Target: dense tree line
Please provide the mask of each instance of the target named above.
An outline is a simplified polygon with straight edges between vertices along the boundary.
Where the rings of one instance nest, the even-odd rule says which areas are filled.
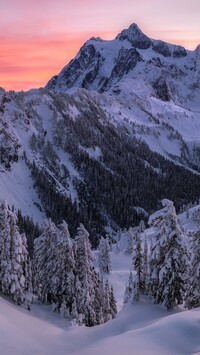
[[[145,143],[136,139],[134,131],[137,127],[133,124],[131,129],[127,129],[123,126],[114,125],[95,100],[87,97],[87,92],[77,102],[73,103],[79,111],[79,115],[74,120],[67,112],[69,98],[66,99],[66,104],[53,93],[53,98],[57,103],[58,109],[55,113],[53,131],[53,143],[50,143],[43,132],[32,137],[30,145],[35,152],[39,152],[43,161],[42,165],[35,162],[29,163],[38,193],[42,203],[42,209],[58,224],[67,214],[69,225],[76,229],[81,220],[91,235],[96,235],[95,239],[91,240],[92,245],[96,247],[101,234],[105,234],[104,227],[110,223],[113,229],[123,228],[138,224],[141,218],[146,220],[148,215],[158,208],[160,200],[166,197],[175,201],[175,207],[179,210],[183,204],[196,201],[200,183],[199,175],[151,151]],[[69,167],[61,162],[55,150],[61,148],[68,155],[80,178],[74,177],[71,181]],[[74,202],[71,197],[69,191],[69,182],[72,183],[78,197]],[[100,154],[96,157],[89,153],[88,149],[94,149],[98,147]],[[138,216],[137,206],[142,207],[146,213]],[[188,154],[183,146],[183,159],[187,160]],[[64,188],[61,193],[60,184]]]
[[[171,156],[171,161],[156,153],[151,151],[145,143],[137,139],[137,134],[151,135],[149,128],[144,125],[126,121],[121,114],[119,122],[105,111],[100,98],[84,90],[73,96],[62,93],[57,94],[41,88],[40,93],[45,103],[49,117],[45,117],[51,126],[51,131],[47,132],[43,120],[43,115],[37,111],[41,97],[32,95],[9,93],[3,98],[2,113],[6,108],[6,100],[14,100],[17,108],[11,114],[11,123],[17,121],[23,123],[28,132],[33,132],[30,141],[31,152],[27,154],[30,160],[34,157],[35,161],[28,162],[25,153],[23,157],[29,164],[38,194],[41,200],[41,207],[48,217],[52,217],[53,222],[60,223],[67,214],[72,235],[81,221],[91,234],[97,236],[91,242],[93,246],[96,246],[101,235],[105,235],[105,228],[109,223],[113,229],[123,228],[138,224],[141,218],[146,219],[148,214],[150,214],[158,208],[159,201],[165,197],[173,200],[178,211],[182,205],[197,200],[200,182],[199,175],[191,170],[184,168],[181,164],[198,171],[198,145],[190,152],[181,135],[168,123],[158,115],[154,115],[145,108],[140,108],[158,128],[167,132],[171,140],[179,139],[182,154],[180,158]],[[3,117],[3,123],[0,151],[0,160],[4,167],[12,168],[11,164],[20,158],[18,139],[6,121],[6,117]],[[79,177],[70,175],[70,164],[76,171]],[[144,208],[144,216],[138,215],[136,207]],[[70,191],[72,185],[77,197],[72,198]],[[96,147],[99,151],[99,156],[95,156]],[[90,154],[93,148],[94,154]]]
[[[61,313],[64,317],[73,321],[80,325],[84,324],[90,326],[101,324],[115,317],[117,310],[113,291],[108,282],[103,280],[93,266],[93,258],[89,238],[89,234],[82,223],[79,225],[74,241],[70,237],[67,223],[64,220],[58,227],[49,219],[46,220],[40,236],[34,240],[34,251],[32,261],[30,259],[27,247],[27,239],[24,233],[21,234],[17,225],[17,217],[14,211],[10,210],[5,201],[0,203],[0,291],[4,294],[12,297],[15,302],[19,304],[25,304],[28,309],[31,310],[32,291],[37,296],[40,302],[52,304],[53,310]]]

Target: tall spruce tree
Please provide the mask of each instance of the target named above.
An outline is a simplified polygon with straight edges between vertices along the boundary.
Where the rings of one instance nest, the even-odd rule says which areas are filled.
[[[137,290],[136,294],[136,299],[138,299],[139,301],[140,295],[143,291],[144,288],[142,282],[143,284],[142,276],[143,258],[142,254],[141,235],[138,229],[135,229],[134,237],[133,256],[132,263],[134,272],[135,270],[134,285],[135,283],[134,289]]]
[[[55,224],[50,220],[52,219],[47,219],[44,224],[43,231],[39,238],[35,239],[34,244],[34,289],[37,294],[41,297],[41,302],[48,302],[52,303],[54,301],[57,288],[59,280],[56,276],[56,250],[55,246],[57,241],[57,232]]]
[[[109,240],[106,238],[101,237],[99,245],[99,256],[98,254],[99,266],[100,272],[110,273],[111,269],[111,264],[110,247]]]
[[[152,251],[151,260],[151,274],[150,287],[152,296],[155,302],[165,305],[168,309],[172,309],[183,302],[184,292],[184,275],[186,271],[187,259],[187,255],[183,240],[183,234],[178,222],[174,206],[172,201],[165,199],[162,201],[163,209],[154,213],[149,220],[149,224],[154,227],[157,233]]]
[[[131,271],[130,270],[129,276],[128,283],[127,283],[124,295],[124,303],[133,303],[132,297],[133,293],[133,275]]]
[[[93,258],[91,250],[91,246],[89,240],[89,234],[83,225],[84,224],[80,224],[77,231],[77,235],[75,239],[76,245],[76,253],[75,257],[76,261],[76,276],[77,274],[76,283],[76,289],[77,311],[80,317],[81,315],[83,323],[89,326],[96,324],[96,318],[94,306],[95,292],[94,276],[95,270],[93,264]]]
[[[149,264],[148,251],[148,247],[146,235],[145,235],[143,247],[142,256],[142,268],[141,285],[141,290],[142,294],[146,294],[147,292],[149,276]]]
[[[30,292],[31,290],[31,275],[30,264],[28,255],[26,238],[24,234],[22,236],[19,232],[17,224],[17,218],[15,212],[11,212],[8,207],[7,203],[4,201],[0,203],[0,245],[1,249],[0,256],[0,288],[3,293],[7,295],[11,295],[14,301],[20,304],[24,302],[25,293]]]
[[[200,307],[200,230],[197,230],[192,232],[190,236],[191,238],[191,257],[188,275],[187,282],[187,288],[185,298],[185,307],[189,309],[193,308]]]
[[[139,301],[140,297],[140,292],[139,287],[138,278],[137,274],[135,275],[130,271],[128,282],[125,290],[124,297],[124,303],[129,303],[133,304],[138,301]]]
[[[68,313],[70,315],[72,311],[72,306],[74,301],[75,293],[75,263],[74,254],[73,243],[70,236],[67,223],[64,221],[59,225],[57,239],[55,247],[56,251],[55,266],[55,275],[58,279],[57,286],[57,296],[58,308],[62,307],[66,307],[65,318]]]
[[[115,299],[113,286],[111,284],[110,291],[110,307],[112,319],[113,317],[114,319],[117,313],[117,308],[116,301]]]
[[[10,279],[11,263],[10,247],[11,241],[9,217],[9,212],[7,204],[4,200],[0,204],[0,283],[1,291],[5,294],[9,294],[10,292],[11,278]]]
[[[110,289],[109,284],[107,279],[104,286],[104,321],[106,322],[112,319],[112,314],[110,298]]]

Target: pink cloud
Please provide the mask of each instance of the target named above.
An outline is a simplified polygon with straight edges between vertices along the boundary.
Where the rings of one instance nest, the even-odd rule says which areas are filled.
[[[116,34],[133,22],[137,23],[146,34],[154,38],[159,38],[171,42],[184,45],[188,48],[195,48],[200,42],[200,24],[199,20],[200,6],[200,0],[175,0],[164,1],[154,0],[122,0],[75,0],[71,1],[63,0],[0,0],[1,4],[0,39],[0,86],[4,83],[5,88],[19,88],[19,82],[24,89],[35,83],[40,86],[44,85],[50,77],[60,71],[77,52],[82,44],[91,36],[99,36],[106,39],[114,38]]]
[[[12,89],[19,90],[19,84],[20,82],[22,86],[20,88],[26,90],[31,88],[32,82],[36,84],[33,86],[44,86],[51,77],[59,72],[76,54],[85,41],[91,36],[87,33],[78,36],[74,34],[67,34],[51,35],[44,37],[35,36],[15,37],[10,36],[7,38],[1,35],[0,40],[0,86],[6,89]],[[105,37],[110,36],[110,33],[103,33]],[[34,76],[34,82],[32,79]]]

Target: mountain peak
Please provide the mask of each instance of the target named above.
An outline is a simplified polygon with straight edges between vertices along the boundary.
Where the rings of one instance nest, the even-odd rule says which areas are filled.
[[[144,34],[137,24],[136,23],[132,23],[129,27],[129,28],[124,31],[127,31],[131,33],[140,34]]]
[[[130,25],[128,29],[124,29],[123,31],[116,36],[116,39],[121,40],[119,41],[127,40],[135,47],[141,49],[146,49],[150,47],[151,45],[151,41],[142,31],[138,26],[136,23],[134,23]]]

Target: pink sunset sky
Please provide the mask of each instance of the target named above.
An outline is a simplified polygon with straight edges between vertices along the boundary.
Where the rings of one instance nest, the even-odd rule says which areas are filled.
[[[150,37],[182,45],[189,49],[194,49],[200,42],[200,0],[83,0],[0,0],[1,19],[0,24],[0,86],[8,90],[26,90],[30,88],[44,86],[49,79],[60,71],[75,55],[83,43],[92,36],[98,36],[104,39],[112,39],[122,30],[134,22]]]

